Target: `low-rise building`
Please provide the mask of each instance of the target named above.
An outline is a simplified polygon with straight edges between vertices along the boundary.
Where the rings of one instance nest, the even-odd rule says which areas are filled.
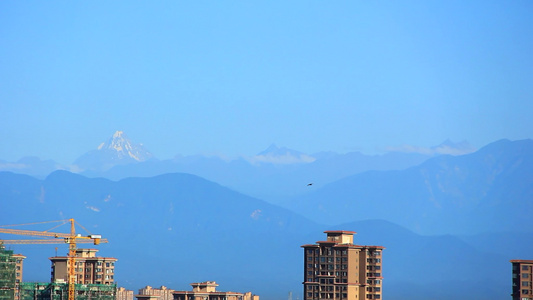
[[[162,286],[159,288],[154,288],[150,286],[146,286],[146,287],[139,289],[139,290],[138,294],[134,296],[139,300],[173,300],[173,293],[175,291],[164,286]]]
[[[116,300],[133,300],[134,296],[134,294],[133,290],[128,290],[123,287],[118,287],[116,293]]]
[[[250,292],[243,293],[233,292],[226,292],[216,291],[216,287],[219,285],[214,281],[207,281],[205,282],[195,283],[191,283],[192,288],[193,287],[192,291],[174,291],[173,293],[174,297],[173,300],[259,300],[259,296],[254,295]]]

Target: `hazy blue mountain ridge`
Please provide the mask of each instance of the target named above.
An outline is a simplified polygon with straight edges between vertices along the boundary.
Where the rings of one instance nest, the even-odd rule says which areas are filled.
[[[533,219],[531,215],[533,208],[533,140],[514,141],[500,140],[470,154],[459,156],[444,155],[432,158],[417,166],[398,171],[370,171],[347,177],[308,194],[294,199],[287,203],[287,207],[316,221],[330,224],[367,219],[382,219],[391,221],[421,233],[478,233],[491,231],[521,230],[530,232],[533,227]]]
[[[118,257],[116,278],[119,284],[135,290],[146,285],[187,289],[190,282],[216,279],[227,290],[243,291],[252,290],[266,300],[284,298],[290,290],[301,298],[303,261],[301,245],[324,239],[324,230],[331,229],[353,230],[358,232],[355,243],[366,245],[375,244],[385,246],[384,263],[384,292],[388,299],[427,299],[426,295],[436,295],[431,299],[446,299],[437,295],[453,295],[453,299],[468,299],[480,292],[476,290],[467,291],[466,285],[489,286],[486,299],[501,299],[508,291],[508,257],[487,250],[485,240],[479,239],[480,245],[473,245],[453,236],[421,236],[392,223],[378,220],[353,222],[332,227],[320,225],[282,208],[241,194],[196,176],[187,174],[169,174],[147,178],[129,178],[117,182],[99,178],[89,178],[63,171],[53,173],[44,180],[38,180],[27,176],[4,172],[0,173],[0,192],[3,211],[11,212],[2,216],[2,224],[16,224],[74,217],[90,231],[104,235],[111,243],[98,246],[100,255]],[[25,263],[25,281],[47,281],[49,277],[49,257],[54,255],[54,245],[10,246],[29,257]],[[533,250],[531,242],[514,238],[517,247]],[[454,295],[446,284],[451,281],[462,293]],[[67,246],[58,246],[60,255],[67,252]],[[505,236],[494,235],[493,244]],[[429,294],[422,294],[427,289],[431,290]]]

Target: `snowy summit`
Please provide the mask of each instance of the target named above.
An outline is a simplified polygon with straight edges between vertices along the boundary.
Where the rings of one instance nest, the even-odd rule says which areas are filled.
[[[74,164],[85,170],[106,170],[116,165],[122,165],[146,161],[155,157],[145,148],[144,148],[142,144],[136,144],[131,142],[131,141],[123,131],[117,131],[107,141],[100,144],[96,150],[93,150],[85,154],[76,160]]]

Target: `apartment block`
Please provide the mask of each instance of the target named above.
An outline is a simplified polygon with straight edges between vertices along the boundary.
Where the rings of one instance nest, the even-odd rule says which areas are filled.
[[[190,291],[176,291],[173,293],[174,297],[173,300],[259,300],[259,296],[255,295],[250,292],[245,293],[231,292],[224,292],[216,291],[217,284],[213,281],[205,281],[207,282],[194,283],[190,283],[194,290]]]
[[[138,294],[134,296],[139,300],[147,300],[151,299],[158,300],[173,300],[174,296],[173,295],[174,290],[172,289],[168,289],[167,287],[163,286],[159,288],[154,288],[150,286],[146,286],[146,287],[139,289],[139,290]]]
[[[300,246],[304,249],[304,300],[334,299],[345,300],[382,299],[382,252],[385,248],[381,246],[371,246],[357,245],[353,243],[354,231],[344,231],[325,231],[328,238],[324,241],[318,241],[314,244],[308,244]]]
[[[533,300],[533,260],[511,260],[512,266],[512,293],[511,295],[513,300]]]
[[[14,254],[12,250],[6,250],[4,245],[0,242],[0,300],[19,300],[20,298],[19,287],[23,277],[23,261],[26,257],[20,254]]]
[[[118,287],[116,293],[116,300],[133,300],[134,296],[134,294],[133,290],[128,290],[123,287]]]
[[[26,256],[19,254],[13,254],[13,258],[15,259],[15,291],[14,298],[15,300],[19,300],[20,298],[20,294],[19,289],[21,281],[22,283],[23,277],[23,262],[26,257]]]
[[[104,257],[97,257],[95,253],[99,250],[93,249],[77,249],[75,256],[75,266],[76,284],[96,284],[113,285],[114,283],[115,266],[116,258]],[[68,256],[57,256],[49,258],[52,262],[51,281],[54,283],[63,283],[68,282]]]

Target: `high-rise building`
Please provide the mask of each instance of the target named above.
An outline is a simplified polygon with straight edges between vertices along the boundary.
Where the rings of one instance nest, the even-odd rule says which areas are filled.
[[[104,257],[97,257],[95,253],[99,250],[93,249],[77,249],[75,256],[75,266],[76,284],[101,284],[110,285],[114,284],[114,273],[116,258]],[[50,258],[52,264],[51,281],[54,283],[63,283],[68,282],[68,270],[67,266],[68,260],[68,256],[58,256]]]
[[[15,260],[15,293],[14,298],[15,300],[19,300],[20,298],[19,286],[23,279],[23,261],[27,257],[21,254],[13,254],[13,256]]]
[[[533,260],[511,260],[512,266],[512,293],[511,295],[513,300],[533,300]]]
[[[353,243],[353,235],[357,232],[351,231],[325,231],[328,238],[324,241],[318,241],[314,244],[301,245],[304,250],[304,300],[332,299],[345,300],[382,299],[382,251],[385,247],[379,246],[369,246],[357,245]]]

